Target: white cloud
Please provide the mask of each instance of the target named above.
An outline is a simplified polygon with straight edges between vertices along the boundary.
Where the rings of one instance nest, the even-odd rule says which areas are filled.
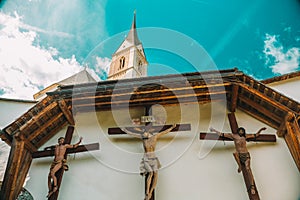
[[[263,51],[266,57],[266,65],[271,64],[270,68],[272,68],[273,73],[283,74],[295,71],[299,67],[300,53],[300,49],[295,47],[293,47],[287,50],[285,50],[283,46],[278,40],[277,36],[275,35],[266,34],[266,38],[264,42],[264,51]]]
[[[74,55],[70,58],[65,59],[58,56],[58,51],[54,48],[47,49],[33,44],[38,34],[32,30],[20,31],[20,27],[24,28],[28,27],[22,23],[20,17],[13,17],[0,13],[0,88],[4,93],[3,97],[15,98],[32,99],[32,95],[40,90],[40,89],[66,78],[82,70],[83,68],[77,61]]]
[[[103,57],[96,57],[96,65],[95,69],[96,73],[100,75],[100,77],[105,77],[106,79],[109,71],[109,68],[111,63],[111,59],[110,59],[106,57],[102,58]]]

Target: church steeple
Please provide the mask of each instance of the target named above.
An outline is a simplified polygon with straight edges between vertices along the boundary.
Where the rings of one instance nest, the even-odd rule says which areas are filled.
[[[131,28],[126,37],[120,46],[112,56],[112,60],[109,71],[108,79],[117,79],[130,78],[143,77],[147,76],[147,66],[148,62],[147,62],[142,44],[138,37],[136,26],[136,12],[134,12],[133,20],[132,23]]]
[[[132,25],[130,30],[127,36],[126,40],[131,43],[135,45],[137,45],[141,43],[138,38],[136,27],[136,11],[134,11],[134,15]]]

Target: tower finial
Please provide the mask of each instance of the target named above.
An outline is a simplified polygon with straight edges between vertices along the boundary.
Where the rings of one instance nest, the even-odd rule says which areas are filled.
[[[134,15],[132,24],[132,28],[134,28],[135,30],[136,26],[136,8],[134,11]]]

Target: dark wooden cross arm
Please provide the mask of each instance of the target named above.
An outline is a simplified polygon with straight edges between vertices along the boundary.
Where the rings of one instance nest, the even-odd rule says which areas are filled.
[[[260,142],[276,142],[276,137],[275,135],[265,134],[260,134],[259,136],[255,137],[256,134],[247,134],[247,136],[250,135],[254,136],[251,138],[247,138],[247,141]],[[233,141],[233,140],[227,137],[225,137],[216,133],[211,133],[213,132],[208,133],[204,132],[200,132],[200,140],[214,140],[229,141]],[[230,133],[223,133],[226,134],[232,134]]]
[[[147,129],[147,128],[151,129],[152,132],[160,132],[168,129],[173,126],[171,125],[160,125],[156,126],[142,126],[130,127],[126,127],[127,130],[134,132],[136,132],[135,128],[143,129]],[[191,130],[191,125],[189,124],[176,124],[176,128],[175,126],[171,131],[172,132],[183,131],[187,131]],[[115,127],[116,128],[109,128],[108,130],[108,134],[111,135],[125,134],[127,133],[121,130],[123,129],[119,128]]]

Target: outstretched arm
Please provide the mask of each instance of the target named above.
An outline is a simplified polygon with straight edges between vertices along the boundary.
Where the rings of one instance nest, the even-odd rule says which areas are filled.
[[[176,124],[173,124],[171,127],[161,132],[159,132],[156,134],[154,135],[157,135],[159,137],[168,133],[172,131],[176,126]]]
[[[81,136],[79,140],[76,144],[70,145],[72,144],[68,144],[64,146],[67,148],[77,148],[82,141],[83,138]]]
[[[247,135],[247,139],[250,138],[255,138],[259,136],[262,131],[266,130],[266,127],[262,127],[264,128],[259,129],[257,133],[255,133],[257,134]]]
[[[44,148],[44,150],[54,150],[55,149],[55,145],[51,146],[49,146]]]
[[[220,136],[225,137],[231,139],[233,139],[233,134],[225,133],[223,133],[211,127],[210,130],[211,131],[216,133]]]
[[[138,138],[142,138],[142,135],[141,134],[132,132],[125,128],[121,128],[121,130],[127,134]]]

